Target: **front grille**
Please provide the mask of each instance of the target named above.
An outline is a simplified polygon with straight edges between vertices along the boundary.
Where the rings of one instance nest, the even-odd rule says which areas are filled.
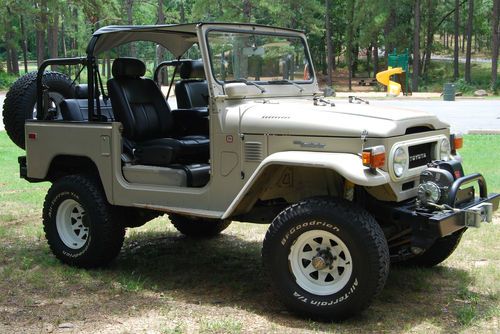
[[[424,144],[417,145],[408,147],[409,155],[409,169],[425,165],[432,161],[431,151],[432,153],[432,143],[426,143]]]

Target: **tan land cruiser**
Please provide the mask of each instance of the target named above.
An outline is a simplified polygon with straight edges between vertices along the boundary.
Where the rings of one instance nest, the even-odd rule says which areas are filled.
[[[372,106],[352,98],[348,101],[327,99],[320,93],[305,35],[300,31],[248,24],[203,23],[153,26],[108,26],[95,31],[89,43],[86,57],[46,60],[37,73],[29,74],[16,82],[5,99],[4,123],[11,138],[27,152],[19,159],[21,176],[30,182],[50,181],[52,185],[45,199],[43,214],[44,231],[52,252],[61,262],[84,268],[105,266],[119,254],[127,227],[137,227],[165,212],[178,231],[189,236],[213,236],[223,231],[233,220],[270,224],[262,249],[263,263],[277,293],[286,306],[301,315],[324,319],[342,319],[364,310],[384,287],[391,263],[398,262],[431,267],[443,261],[455,250],[465,230],[492,219],[492,212],[498,208],[500,195],[487,193],[486,182],[480,173],[465,174],[457,151],[462,145],[462,137],[449,134],[449,126],[428,113]],[[155,78],[146,78],[146,64],[137,58],[114,57],[111,79],[103,83],[98,61],[112,49],[133,41],[145,41],[169,50],[173,59],[147,69]],[[88,85],[75,85],[68,76],[44,70],[50,65],[79,65]],[[172,74],[167,94],[160,89],[159,78],[164,67]],[[175,85],[175,100],[169,98]]]

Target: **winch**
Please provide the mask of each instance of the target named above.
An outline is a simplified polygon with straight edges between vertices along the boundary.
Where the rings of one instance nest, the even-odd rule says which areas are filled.
[[[429,168],[422,172],[420,176],[420,183],[417,192],[417,200],[420,207],[434,208],[438,205],[444,205],[449,203],[449,192],[455,180],[463,176],[463,170],[461,164],[457,161],[451,160],[449,161],[436,161],[429,164]]]

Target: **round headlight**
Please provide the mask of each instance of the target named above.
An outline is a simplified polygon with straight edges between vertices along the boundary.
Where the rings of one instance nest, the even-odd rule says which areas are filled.
[[[448,161],[450,159],[451,149],[450,143],[448,139],[443,139],[440,144],[440,153],[439,151],[440,156],[440,160]]]
[[[400,147],[395,150],[393,156],[393,166],[394,174],[398,177],[402,176],[405,171],[407,167],[408,161],[408,156],[406,152],[403,148]]]

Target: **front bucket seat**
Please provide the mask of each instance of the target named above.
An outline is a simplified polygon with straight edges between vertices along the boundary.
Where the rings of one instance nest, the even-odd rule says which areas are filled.
[[[175,139],[173,135],[175,127],[174,120],[170,109],[160,89],[152,80],[143,78],[146,68],[143,62],[134,58],[118,58],[113,62],[112,71],[113,78],[107,82],[108,92],[112,103],[115,119],[123,124],[123,136],[129,142],[125,146],[130,148],[133,152],[136,163],[151,165],[165,166],[174,163],[181,163],[186,164],[207,162],[209,155],[209,139],[203,136],[189,136]]]

